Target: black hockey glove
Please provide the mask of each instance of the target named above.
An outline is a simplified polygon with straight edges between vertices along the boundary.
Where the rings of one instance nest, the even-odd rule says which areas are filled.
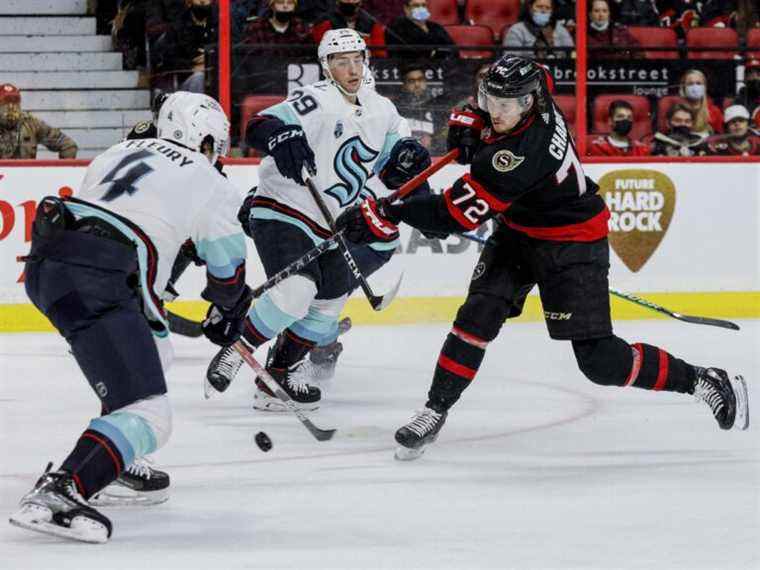
[[[252,290],[246,285],[237,303],[232,307],[224,307],[213,304],[209,307],[206,317],[202,323],[203,334],[213,343],[222,346],[228,346],[239,340],[242,333],[247,312],[253,299]]]
[[[405,200],[425,197],[433,193],[433,192],[427,180],[401,200]],[[420,231],[425,238],[430,239],[447,239],[450,234],[446,232],[420,229]]]
[[[251,227],[251,221],[250,212],[253,206],[253,202],[257,188],[258,187],[253,187],[246,196],[238,212],[237,217],[245,233],[249,238],[253,239],[253,233]]]
[[[397,225],[398,220],[393,220],[391,216],[385,211],[387,207],[387,201],[382,199],[377,202],[371,199],[366,199],[360,204],[347,209],[336,219],[336,227],[338,231],[343,230],[344,236],[350,241],[357,244],[366,244],[378,242],[390,242],[400,237]]]
[[[480,110],[466,106],[463,108],[453,110],[449,118],[448,127],[447,146],[448,150],[459,149],[459,155],[456,162],[465,165],[471,163],[476,151],[480,145],[480,137],[482,129],[485,127],[487,118],[486,114]]]
[[[302,177],[302,171],[305,166],[311,175],[316,174],[315,156],[306,139],[305,133],[301,127],[296,125],[285,125],[272,133],[267,140],[267,152],[274,158],[277,168],[282,176],[293,180],[299,184],[304,185]]]
[[[396,189],[430,166],[431,162],[429,151],[413,137],[405,137],[395,143],[390,153],[389,158],[379,175],[380,180],[390,189]]]

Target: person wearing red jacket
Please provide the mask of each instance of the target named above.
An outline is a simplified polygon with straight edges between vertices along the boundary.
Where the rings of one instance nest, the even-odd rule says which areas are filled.
[[[335,5],[335,9],[327,14],[325,18],[315,24],[312,33],[315,43],[319,44],[326,30],[348,28],[353,29],[361,35],[369,48],[385,47],[385,38],[383,26],[370,16],[362,7],[362,0],[338,0]],[[370,49],[371,55],[375,57],[387,57],[387,51],[378,49]]]
[[[630,139],[629,134],[633,126],[633,108],[629,103],[623,100],[614,100],[609,107],[609,124],[612,131],[607,135],[601,135],[592,141],[589,147],[589,154],[593,156],[649,156],[651,153],[649,145]]]

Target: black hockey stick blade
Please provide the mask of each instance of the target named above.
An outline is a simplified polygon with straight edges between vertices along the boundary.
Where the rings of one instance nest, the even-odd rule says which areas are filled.
[[[611,288],[609,290],[610,294],[629,301],[679,320],[690,323],[718,327],[733,330],[741,330],[738,325],[730,321],[706,317],[684,315],[667,309],[657,304],[629,293],[625,293]]]
[[[328,441],[334,436],[336,429],[323,429],[316,427],[307,416],[298,408],[296,403],[290,397],[271,376],[264,367],[259,364],[253,356],[239,340],[233,346],[251,368],[264,383],[270,389],[310,432],[318,441]]]
[[[189,319],[176,314],[170,311],[167,311],[167,318],[169,325],[169,330],[174,333],[184,336],[196,338],[203,335],[202,327],[200,322]]]

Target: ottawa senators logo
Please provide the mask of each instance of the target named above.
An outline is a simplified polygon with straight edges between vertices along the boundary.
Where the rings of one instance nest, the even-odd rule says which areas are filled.
[[[500,150],[493,155],[492,162],[493,168],[499,172],[505,173],[515,169],[525,160],[525,157],[516,155],[508,150]]]

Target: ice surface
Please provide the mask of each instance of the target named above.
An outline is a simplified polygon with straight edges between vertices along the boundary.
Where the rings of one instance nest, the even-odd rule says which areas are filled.
[[[170,502],[152,508],[102,509],[114,522],[114,536],[108,545],[91,546],[28,533],[0,521],[0,569],[78,569],[386,568],[635,569],[744,569],[760,567],[759,415],[748,432],[721,432],[706,407],[685,396],[593,386],[577,370],[569,343],[549,341],[543,324],[508,325],[490,347],[480,374],[453,410],[439,440],[420,461],[404,463],[393,460],[393,432],[424,402],[434,364],[448,326],[355,327],[345,338],[346,347],[323,409],[311,416],[319,426],[339,428],[333,442],[317,443],[293,417],[252,411],[252,381],[247,369],[223,396],[205,402],[201,379],[214,348],[202,339],[175,338],[177,358],[168,378],[176,417],[171,441],[155,458],[173,477]],[[59,464],[99,406],[60,337],[50,334],[0,335],[0,513],[6,519],[50,459]],[[760,321],[742,321],[740,333],[670,321],[619,322],[616,332],[625,338],[657,344],[688,360],[744,373],[750,385],[750,407],[760,400]],[[265,455],[252,440],[261,429],[270,435],[275,448]]]

